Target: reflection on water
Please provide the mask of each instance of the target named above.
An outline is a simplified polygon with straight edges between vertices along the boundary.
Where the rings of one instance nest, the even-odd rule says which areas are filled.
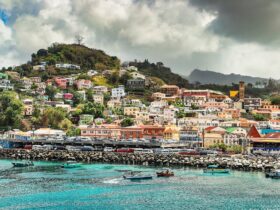
[[[280,205],[280,180],[265,179],[262,173],[233,172],[229,175],[223,174],[217,175],[207,174],[203,174],[202,170],[178,168],[174,169],[175,177],[165,178],[159,178],[155,177],[151,180],[143,180],[139,182],[132,182],[128,180],[124,180],[122,177],[125,172],[132,170],[154,175],[161,168],[152,168],[140,166],[100,164],[83,164],[81,168],[71,169],[67,169],[61,168],[61,163],[49,162],[35,162],[35,166],[23,168],[13,168],[10,161],[6,160],[0,160],[0,208],[9,209],[36,209],[40,208],[45,209],[277,209]]]

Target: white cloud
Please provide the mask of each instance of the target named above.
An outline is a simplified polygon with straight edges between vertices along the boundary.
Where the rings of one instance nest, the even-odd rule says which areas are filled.
[[[41,48],[45,48],[54,42],[61,42],[72,43],[76,34],[82,34],[85,38],[85,44],[90,47],[102,49],[110,54],[119,56],[122,60],[147,58],[152,61],[163,61],[167,66],[171,66],[175,72],[187,75],[194,68],[205,68],[228,73],[234,72],[260,76],[265,69],[270,71],[265,74],[268,76],[278,74],[276,69],[280,67],[279,56],[276,49],[269,49],[257,44],[238,43],[208,30],[208,26],[216,20],[219,14],[212,11],[199,10],[186,1],[182,0],[172,0],[156,1],[146,0],[142,1],[128,0],[59,0],[19,0],[0,0],[0,8],[4,9],[11,18],[9,26],[5,26],[0,20],[0,53],[1,61],[0,66],[18,64],[30,58],[30,54]],[[272,65],[275,69],[266,69]]]

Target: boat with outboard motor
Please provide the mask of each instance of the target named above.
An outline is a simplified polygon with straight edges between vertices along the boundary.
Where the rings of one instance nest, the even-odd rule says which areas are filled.
[[[280,169],[275,169],[277,170],[271,170],[273,171],[266,172],[265,177],[266,175],[266,178],[280,179]]]
[[[170,177],[174,176],[174,172],[173,172],[168,169],[164,169],[163,171],[157,172],[156,171],[157,177]]]
[[[34,163],[31,161],[26,161],[24,162],[12,162],[13,167],[25,167],[34,166]]]
[[[229,169],[221,167],[222,166],[216,165],[208,165],[207,168],[203,169],[203,172],[206,173],[213,173],[211,174],[216,173],[229,173],[230,171]]]
[[[61,166],[63,168],[76,168],[81,167],[81,164],[75,161],[68,161]]]
[[[145,175],[140,173],[142,172],[139,173],[131,171],[130,173],[123,175],[123,178],[129,180],[133,181],[142,180],[152,179],[154,177],[150,175]]]

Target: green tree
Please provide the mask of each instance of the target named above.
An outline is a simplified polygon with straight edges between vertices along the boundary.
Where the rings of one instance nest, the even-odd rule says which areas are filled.
[[[133,78],[132,77],[127,71],[126,73],[122,75],[119,79],[119,81],[122,85],[126,85],[128,80]]]
[[[47,108],[46,108],[40,118],[41,125],[45,127],[49,127],[49,126],[56,129],[60,128],[60,125],[61,123],[67,116],[66,110],[62,108],[58,107],[54,108],[55,107],[49,107]]]
[[[86,94],[87,100],[93,102],[93,91],[91,89],[87,89],[89,90],[86,90]]]
[[[81,74],[76,78],[79,79],[91,80],[92,78],[88,75],[84,73]]]
[[[37,84],[33,83],[31,86],[32,91],[33,90],[36,90],[38,88]]]
[[[69,136],[79,136],[81,134],[81,130],[80,129],[73,126],[71,128],[67,130],[66,134]]]
[[[232,152],[237,154],[242,152],[242,146],[238,145],[235,145],[227,147],[226,151],[228,152]]]
[[[181,109],[176,113],[176,117],[179,118],[184,118],[186,116],[184,110],[181,110]]]
[[[23,103],[17,98],[17,94],[15,92],[5,91],[0,93],[0,126],[1,126],[5,127],[10,126],[13,128],[19,128],[23,117]]]
[[[122,120],[121,125],[123,127],[125,127],[132,126],[134,123],[133,119],[129,118],[126,118]]]
[[[255,114],[253,115],[254,119],[254,120],[259,121],[265,121],[268,119],[262,114]]]
[[[47,96],[48,94],[49,99],[52,100],[53,100],[55,95],[58,91],[57,88],[56,88],[53,86],[47,86],[45,90],[46,94]]]
[[[274,96],[269,100],[271,100],[271,104],[274,105],[280,105],[280,96]]]
[[[94,116],[94,118],[101,118],[105,117],[103,115],[104,107],[103,105],[90,102],[88,102],[84,104],[82,108],[82,113],[85,114],[89,114]]]
[[[71,121],[68,119],[66,118],[64,119],[60,122],[59,127],[60,129],[64,130],[68,131],[67,130],[71,129],[71,128],[73,125]]]
[[[194,110],[196,110],[200,108],[196,105],[195,104],[191,104],[191,109]]]

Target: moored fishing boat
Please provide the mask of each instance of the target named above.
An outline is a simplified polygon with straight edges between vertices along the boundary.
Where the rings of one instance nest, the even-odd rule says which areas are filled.
[[[81,164],[75,161],[68,161],[61,166],[63,168],[76,168],[81,167]]]
[[[279,170],[274,170],[266,173],[265,175],[267,178],[280,179],[280,170],[278,169]]]
[[[34,165],[32,161],[27,161],[23,162],[12,162],[12,165],[15,167],[23,167],[34,166]]]
[[[174,172],[173,172],[168,169],[162,171],[160,172],[155,173],[157,174],[157,177],[170,177],[174,176]]]
[[[124,175],[123,176],[124,179],[133,180],[131,181],[144,180],[150,179],[154,178],[150,175],[144,175],[140,173],[131,172],[131,173]]]
[[[203,172],[206,173],[229,173],[230,171],[229,169],[223,168],[218,165],[208,165],[207,168],[203,169]]]

